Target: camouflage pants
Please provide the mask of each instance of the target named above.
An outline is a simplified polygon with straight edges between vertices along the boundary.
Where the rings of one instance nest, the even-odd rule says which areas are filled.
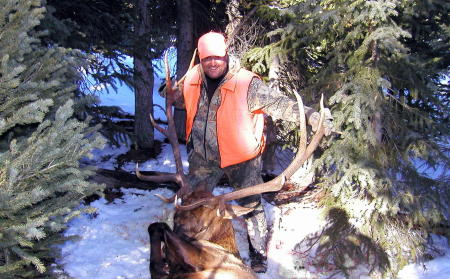
[[[203,181],[207,183],[208,190],[212,191],[222,177],[226,175],[231,186],[236,189],[244,188],[252,185],[259,184],[263,182],[261,175],[261,155],[255,158],[242,163],[230,166],[221,169],[217,161],[207,161],[201,156],[195,152],[189,153],[189,181],[193,187]],[[263,256],[266,256],[267,233],[267,226],[265,214],[261,202],[261,195],[255,195],[237,200],[237,203],[242,206],[255,208],[254,211],[244,216],[247,224],[249,238],[253,248]]]

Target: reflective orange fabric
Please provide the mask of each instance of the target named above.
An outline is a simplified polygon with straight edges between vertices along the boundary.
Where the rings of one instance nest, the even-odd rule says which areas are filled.
[[[202,83],[199,66],[200,65],[196,65],[190,70],[186,73],[186,77],[183,83],[183,93],[185,105],[186,113],[186,141],[188,140],[191,132],[194,119],[197,112],[198,103],[200,95],[201,83]]]
[[[222,168],[228,166],[236,164],[252,159],[262,153],[265,143],[265,139],[263,131],[264,127],[264,117],[262,111],[248,112],[247,93],[252,78],[257,77],[255,74],[244,69],[240,69],[232,78],[224,83],[220,88],[221,98],[221,103],[217,111],[217,136]],[[184,96],[187,114],[186,123],[186,139],[188,139],[191,132],[195,115],[197,111],[197,107],[200,95],[201,79],[198,65],[189,71],[184,82]]]

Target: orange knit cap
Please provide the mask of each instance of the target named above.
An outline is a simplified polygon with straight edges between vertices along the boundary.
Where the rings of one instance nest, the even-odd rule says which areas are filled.
[[[203,35],[199,38],[198,44],[198,48],[199,58],[202,59],[211,56],[218,56],[222,57],[226,55],[226,47],[225,38],[222,34],[215,32],[210,32]]]

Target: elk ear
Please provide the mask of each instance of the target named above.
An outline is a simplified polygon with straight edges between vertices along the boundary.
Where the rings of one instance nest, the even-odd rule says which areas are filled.
[[[225,204],[225,209],[222,216],[225,219],[231,219],[242,216],[253,211],[255,209],[253,208],[249,208],[236,205]]]

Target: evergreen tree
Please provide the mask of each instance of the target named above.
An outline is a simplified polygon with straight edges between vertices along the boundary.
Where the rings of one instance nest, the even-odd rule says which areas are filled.
[[[0,28],[2,35],[0,41],[0,84],[0,189],[0,278],[29,278],[52,277],[50,266],[57,254],[56,245],[63,240],[61,233],[70,219],[81,213],[77,208],[84,197],[100,190],[100,186],[91,184],[85,180],[92,172],[85,168],[80,168],[80,159],[89,155],[90,150],[103,144],[103,139],[97,134],[97,128],[91,128],[88,122],[81,122],[74,118],[74,93],[78,86],[81,68],[85,60],[84,56],[78,51],[42,44],[40,39],[45,33],[35,30],[46,13],[39,0],[2,0]]]
[[[117,90],[118,85],[124,83],[134,91],[136,97],[134,133],[129,133],[112,120],[120,116],[117,109],[106,108],[102,106],[87,107],[86,109],[95,119],[105,124],[102,132],[113,144],[117,140],[130,138],[141,148],[153,148],[153,131],[148,114],[152,113],[153,71],[152,60],[161,57],[162,52],[171,45],[174,34],[174,6],[173,1],[134,1],[108,0],[90,1],[46,0],[46,6],[49,11],[44,19],[42,27],[49,30],[49,34],[46,38],[46,42],[66,47],[75,48],[92,55],[92,61],[87,69],[84,81],[82,94],[93,95],[99,93],[91,89],[98,85],[109,92]],[[126,64],[132,60],[135,65]],[[128,114],[121,118],[129,118]],[[129,134],[124,138],[124,132]],[[125,59],[131,56],[131,60]],[[114,115],[108,114],[114,111]]]
[[[364,263],[370,265],[372,274],[394,274],[411,259],[418,259],[423,253],[428,234],[438,225],[449,226],[449,210],[448,170],[449,162],[448,144],[449,46],[450,31],[449,26],[450,3],[443,1],[408,1],[386,0],[381,1],[337,0],[323,1],[311,0],[287,1],[272,1],[271,7],[262,4],[258,11],[258,16],[272,22],[266,36],[279,38],[247,52],[244,62],[262,75],[267,75],[272,57],[278,54],[287,69],[284,73],[284,89],[298,88],[310,103],[316,103],[323,92],[333,113],[335,126],[343,134],[329,140],[328,147],[315,162],[317,178],[324,193],[322,204],[328,208],[331,227],[322,236],[320,251],[327,255],[325,261],[337,264],[346,275],[357,264],[344,259],[363,259]],[[431,176],[425,171],[438,167],[444,168],[440,176]],[[301,80],[290,79],[288,74],[300,71]],[[317,259],[318,264],[325,263]]]
[[[41,24],[38,28],[48,30],[49,35],[42,39],[46,43],[80,50],[90,55],[91,61],[86,69],[85,76],[80,85],[80,94],[87,96],[94,96],[98,94],[97,87],[110,93],[116,93],[119,86],[125,84],[131,89],[134,85],[132,60],[128,59],[132,55],[133,43],[133,23],[134,19],[132,2],[117,0],[105,0],[93,1],[83,0],[79,1],[53,0],[46,0],[45,5],[47,12]],[[136,141],[134,134],[116,119],[129,119],[130,115],[124,112],[118,107],[111,107],[91,103],[79,107],[83,112],[92,116],[95,122],[102,123],[101,131],[111,144],[128,144],[130,139]],[[137,115],[140,110],[136,109]],[[143,117],[149,118],[147,114]]]
[[[86,53],[95,55],[95,60],[89,65],[88,72],[98,83],[104,83],[116,89],[118,82],[124,82],[132,86],[131,67],[124,62],[124,55],[131,55],[133,44],[133,34],[132,34],[134,14],[133,13],[133,6],[130,1],[114,0],[99,0],[95,1],[85,0],[72,1],[64,0],[46,0],[45,5],[47,12],[39,28],[48,30],[49,35],[42,39],[43,41],[50,44],[57,44],[63,47],[78,49]]]
[[[87,73],[95,79],[97,83],[116,89],[119,82],[123,82],[134,89],[136,97],[135,116],[135,132],[129,135],[140,148],[151,148],[153,144],[153,132],[148,115],[153,111],[152,107],[153,103],[152,98],[153,86],[152,77],[154,70],[150,61],[161,57],[163,51],[173,45],[176,37],[176,23],[183,27],[189,25],[176,18],[176,1],[160,0],[156,1],[86,0],[73,1],[67,0],[46,0],[47,14],[42,27],[48,29],[50,34],[46,38],[46,42],[72,48],[76,48],[93,55],[95,59],[90,63]],[[224,26],[225,4],[208,1],[196,1],[191,2],[191,8],[193,16],[193,34],[178,34],[195,38],[211,29],[220,30]],[[109,130],[114,130],[122,136],[124,131],[110,120],[106,114],[111,111],[100,106],[96,106],[92,113],[107,126]],[[179,125],[177,130],[183,132],[184,128],[182,119],[185,115],[176,110],[175,116]],[[112,143],[117,138],[127,138],[127,137],[117,137],[117,133],[111,133],[102,129]],[[192,46],[183,46],[189,54],[184,59],[189,62],[192,54]],[[133,57],[134,68],[124,62],[124,56]],[[92,84],[86,84],[85,89],[91,88]],[[179,5],[189,1],[179,1]],[[84,90],[86,95],[90,90]],[[116,113],[113,118],[118,118]]]

